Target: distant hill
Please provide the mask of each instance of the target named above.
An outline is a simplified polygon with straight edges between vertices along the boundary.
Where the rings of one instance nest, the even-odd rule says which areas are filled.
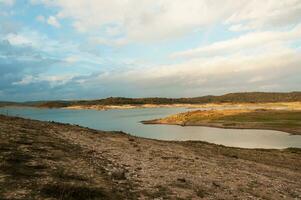
[[[246,92],[244,93],[231,93],[219,96],[207,96],[196,98],[192,98],[195,100],[197,99],[203,102],[210,103],[220,103],[226,102],[247,103],[257,103],[278,102],[288,102],[301,101],[301,92],[280,93],[276,93],[258,92]]]
[[[21,104],[21,103],[12,102],[0,101],[0,107],[7,106],[17,106]]]
[[[288,102],[301,101],[301,92],[280,93],[254,92],[247,92],[243,93],[231,93],[219,96],[214,96],[212,95],[199,97],[187,98],[135,98],[113,97],[103,99],[93,100],[67,101],[49,101],[27,102],[22,103],[6,102],[0,102],[0,106],[7,105],[19,105],[32,106],[52,108],[58,108],[77,105],[124,105],[128,104],[132,105],[153,104],[159,105],[162,104],[193,104],[216,103],[257,103],[280,102]]]
[[[112,97],[104,99],[94,100],[70,101],[51,101],[42,103],[37,106],[44,107],[63,107],[75,105],[122,105],[129,104],[133,105],[152,104],[192,104],[215,103],[256,103],[279,102],[288,102],[301,101],[301,92],[279,93],[252,92],[248,92],[244,93],[231,93],[219,96],[206,96],[190,98],[132,98],[116,97]]]

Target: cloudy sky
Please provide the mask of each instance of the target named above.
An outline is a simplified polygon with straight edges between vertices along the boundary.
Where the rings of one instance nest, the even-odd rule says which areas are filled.
[[[143,97],[150,96],[173,97],[196,96],[244,91],[301,91],[301,0],[184,0],[26,0],[0,0],[0,100],[18,101],[56,99],[82,99],[101,98],[111,96]]]

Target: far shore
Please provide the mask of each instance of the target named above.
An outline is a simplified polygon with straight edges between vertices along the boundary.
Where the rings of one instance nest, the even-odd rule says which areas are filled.
[[[99,110],[124,109],[128,109],[147,108],[179,108],[184,107],[188,109],[204,109],[208,110],[213,109],[221,110],[228,109],[264,109],[287,110],[301,110],[301,102],[278,102],[276,103],[217,103],[195,104],[141,104],[135,105],[135,104],[113,105],[78,105],[63,107],[61,108],[64,109],[82,110],[86,109]],[[50,108],[48,107],[41,107],[44,108]]]

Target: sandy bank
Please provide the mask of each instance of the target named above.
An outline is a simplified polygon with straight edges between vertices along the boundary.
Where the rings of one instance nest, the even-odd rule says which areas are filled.
[[[263,109],[286,110],[301,110],[301,102],[280,102],[278,103],[220,103],[198,104],[149,104],[133,105],[129,104],[125,105],[77,105],[65,107],[62,108],[65,109],[73,109],[77,110],[86,109],[100,110],[119,109],[123,109],[146,108],[169,108],[184,107],[194,109],[198,108],[203,109],[225,110],[226,109]]]

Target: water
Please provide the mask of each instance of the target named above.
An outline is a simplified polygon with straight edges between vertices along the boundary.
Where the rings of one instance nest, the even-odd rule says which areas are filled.
[[[11,108],[0,108],[0,113],[18,116],[33,119],[48,121],[54,121],[75,124],[101,130],[112,131],[122,131],[134,135],[147,138],[166,140],[176,140],[180,141],[187,140],[196,140],[209,142],[228,146],[248,148],[278,148],[297,147],[301,148],[301,136],[293,136],[283,132],[268,130],[251,130],[229,129],[225,129],[205,127],[184,127],[173,125],[143,125],[139,121],[165,117],[171,114],[188,111],[184,108],[151,108],[139,109],[117,110],[100,111],[92,110],[76,110],[54,109],[20,108]]]

